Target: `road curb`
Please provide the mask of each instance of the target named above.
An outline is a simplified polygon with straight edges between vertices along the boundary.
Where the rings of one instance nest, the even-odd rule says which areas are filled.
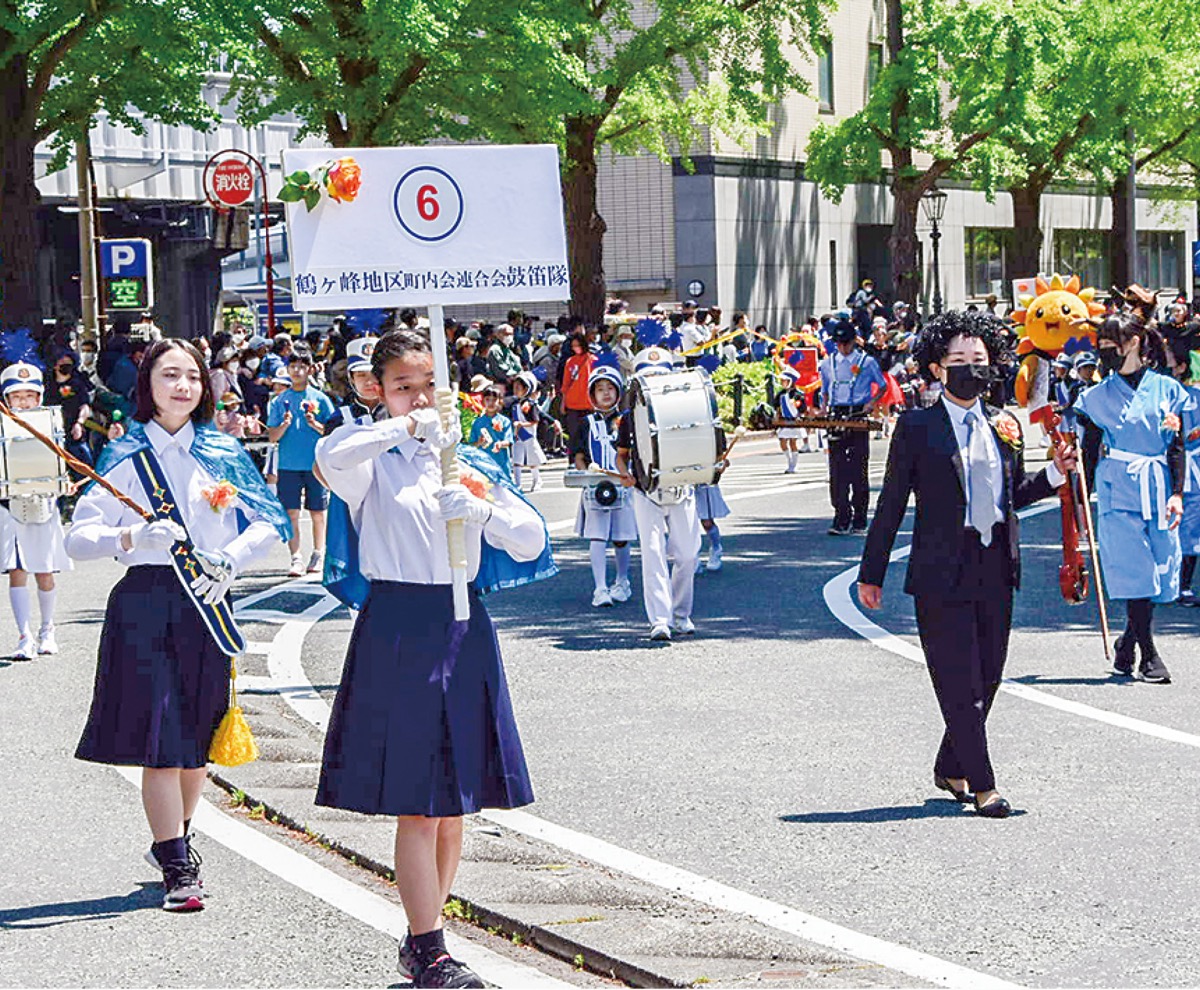
[[[531,924],[452,892],[452,897],[466,908],[461,919],[484,931],[498,929],[506,938],[516,936],[547,954],[576,966],[582,961],[584,969],[596,975],[617,980],[633,987],[656,988],[680,988],[691,986],[616,957],[542,926]],[[390,883],[395,881],[392,868],[333,837],[317,831],[278,808],[233,783],[219,771],[209,769],[208,778],[233,798],[240,794],[242,806],[261,807],[269,820],[298,834],[312,839],[352,864],[367,870]]]

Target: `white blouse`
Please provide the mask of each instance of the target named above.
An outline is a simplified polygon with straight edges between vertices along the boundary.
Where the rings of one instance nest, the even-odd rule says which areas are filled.
[[[406,417],[395,417],[374,423],[342,425],[317,443],[316,462],[329,487],[346,502],[359,537],[360,568],[367,579],[420,584],[452,584],[445,524],[439,514],[436,493],[441,487],[440,459],[436,452],[408,434]],[[536,560],[545,547],[545,527],[539,513],[500,485],[492,486],[487,497],[493,513],[485,525],[465,524],[469,578],[473,580],[479,569],[481,538],[521,562]]]
[[[221,511],[214,511],[200,490],[217,482],[190,453],[195,429],[190,421],[173,436],[153,421],[146,424],[146,433],[182,515],[186,529],[197,549],[226,552],[239,573],[255,558],[280,539],[275,527],[237,499]],[[65,543],[68,554],[79,561],[112,557],[127,565],[171,565],[170,551],[139,549],[126,552],[121,546],[122,531],[144,520],[99,485],[93,485],[77,504]],[[150,499],[130,458],[115,466],[105,478],[145,508],[150,508]],[[235,509],[240,509],[249,521],[249,525],[239,536]]]

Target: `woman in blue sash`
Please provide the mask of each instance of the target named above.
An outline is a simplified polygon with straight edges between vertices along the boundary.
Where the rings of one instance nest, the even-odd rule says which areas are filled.
[[[1101,431],[1103,444],[1094,480],[1098,503],[1097,531],[1105,588],[1111,598],[1127,602],[1127,626],[1116,643],[1113,673],[1126,678],[1134,675],[1135,646],[1140,652],[1139,673],[1144,681],[1169,684],[1170,675],[1155,646],[1152,632],[1153,604],[1175,601],[1179,592],[1181,558],[1178,528],[1182,517],[1185,468],[1183,417],[1195,401],[1177,380],[1154,369],[1165,360],[1161,334],[1134,314],[1119,314],[1105,319],[1098,330],[1098,355],[1108,377],[1081,394],[1075,405],[1085,429],[1090,424]]]
[[[154,842],[146,858],[162,871],[165,889],[164,910],[196,911],[204,907],[198,856],[191,848],[187,830],[203,789],[210,741],[227,708],[231,656],[241,645],[225,594],[249,562],[289,533],[286,516],[239,443],[211,426],[214,408],[205,361],[191,343],[170,338],[151,345],[139,368],[136,389],[137,413],[127,435],[105,447],[97,470],[119,490],[156,515],[148,522],[97,484],[79,499],[66,541],[67,552],[78,561],[111,557],[129,568],[108,596],[92,704],[76,757],[93,762],[142,767],[142,799]]]
[[[400,947],[400,968],[419,987],[482,987],[477,976],[446,953],[440,920],[461,855],[463,816],[488,807],[512,808],[531,803],[533,796],[492,621],[479,596],[480,587],[503,587],[552,574],[547,534],[541,515],[521,497],[506,474],[481,451],[459,447],[463,485],[442,487],[439,452],[459,443],[461,431],[443,432],[434,408],[432,356],[428,339],[408,330],[387,332],[377,343],[371,360],[389,417],[375,423],[343,425],[318,443],[317,464],[334,493],[346,503],[355,546],[345,557],[358,562],[369,586],[355,625],[327,732],[316,804],[397,818],[394,877],[409,921],[409,933]],[[469,621],[455,622],[446,522],[464,521],[471,588]],[[509,577],[499,575],[488,560],[498,549],[513,569]]]

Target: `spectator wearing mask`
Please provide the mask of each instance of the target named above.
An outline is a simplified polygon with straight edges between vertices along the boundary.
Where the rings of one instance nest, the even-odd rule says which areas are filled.
[[[511,382],[523,369],[521,358],[515,347],[513,327],[505,322],[497,328],[492,346],[488,352],[486,373],[491,380],[509,386]]]

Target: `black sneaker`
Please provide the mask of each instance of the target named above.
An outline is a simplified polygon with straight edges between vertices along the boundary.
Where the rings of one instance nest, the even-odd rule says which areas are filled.
[[[413,985],[418,988],[484,988],[486,985],[479,976],[462,963],[454,959],[448,954],[442,954],[413,975]]]
[[[856,525],[851,528],[852,535],[859,536],[865,536],[868,531],[868,527],[864,524],[862,525]]]
[[[1156,652],[1143,658],[1139,666],[1139,672],[1142,679],[1148,682],[1166,684],[1170,683],[1170,676],[1165,664]]]
[[[166,863],[162,868],[165,891],[163,906],[164,910],[178,912],[200,911],[204,908],[204,893],[199,884],[199,870],[192,862],[177,860]]]
[[[419,962],[411,943],[411,933],[407,933],[399,946],[399,952],[398,969],[402,976],[411,980],[420,969]]]
[[[840,526],[834,523],[827,531],[828,535],[835,536],[845,536],[850,535],[852,531],[849,526]]]
[[[192,845],[192,837],[190,833],[184,836],[188,854],[188,862],[195,868],[197,885],[201,890],[201,897],[207,896],[203,889],[203,882],[200,872],[200,868],[202,864],[202,858]],[[152,846],[144,855],[144,860],[154,868],[161,871],[164,867],[155,854]]]
[[[1114,675],[1125,677],[1133,677],[1135,656],[1134,651],[1134,642],[1123,634],[1116,640],[1112,671]]]
[[[1181,591],[1177,601],[1177,605],[1188,607],[1195,607],[1200,606],[1200,600],[1190,588]]]

